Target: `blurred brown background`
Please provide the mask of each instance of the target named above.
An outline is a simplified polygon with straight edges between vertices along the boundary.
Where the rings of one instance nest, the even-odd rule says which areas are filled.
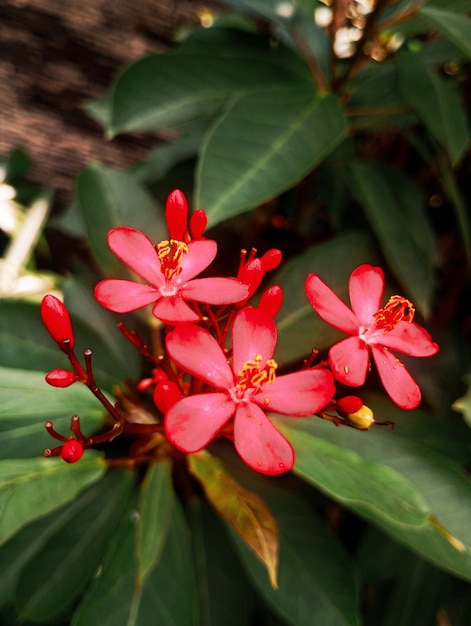
[[[123,168],[144,157],[149,146],[155,142],[154,138],[140,135],[120,137],[110,142],[104,138],[102,128],[83,111],[82,104],[87,99],[102,95],[123,65],[151,52],[160,52],[172,46],[176,35],[184,28],[199,23],[198,12],[204,7],[215,6],[214,1],[182,0],[0,0],[0,160],[4,159],[12,148],[21,147],[28,152],[34,163],[28,178],[39,186],[56,188],[56,202],[62,205],[72,201],[75,176],[91,161],[98,160],[107,165]]]

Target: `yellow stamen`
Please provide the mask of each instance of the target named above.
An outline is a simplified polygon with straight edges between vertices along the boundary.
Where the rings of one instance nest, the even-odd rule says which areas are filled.
[[[399,295],[392,296],[384,307],[380,309],[374,314],[376,327],[384,329],[385,332],[392,330],[398,322],[403,321],[410,323],[413,321],[415,310],[413,303]]]
[[[260,365],[263,357],[259,354],[254,356],[254,360],[245,362],[242,368],[238,373],[238,387],[245,391],[246,389],[253,388],[258,392],[264,384],[272,384],[276,379],[276,370],[278,366],[277,362],[273,359],[268,359],[264,367],[260,370]]]
[[[166,279],[170,280],[175,275],[179,275],[182,270],[180,264],[185,254],[188,253],[188,245],[184,242],[172,238],[170,241],[166,240],[161,241],[156,247],[157,253],[161,263],[161,270]]]

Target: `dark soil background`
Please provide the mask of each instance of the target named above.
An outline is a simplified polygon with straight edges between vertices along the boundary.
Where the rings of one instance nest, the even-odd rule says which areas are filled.
[[[0,162],[14,148],[22,147],[34,161],[28,177],[30,182],[56,190],[56,203],[62,207],[73,199],[75,178],[86,165],[95,160],[122,169],[145,157],[149,145],[155,145],[155,137],[139,135],[119,137],[111,142],[106,140],[101,127],[86,114],[82,107],[85,100],[103,95],[113,78],[124,65],[148,53],[164,51],[174,45],[175,37],[184,29],[199,23],[198,11],[215,6],[215,1],[177,0],[0,0]]]

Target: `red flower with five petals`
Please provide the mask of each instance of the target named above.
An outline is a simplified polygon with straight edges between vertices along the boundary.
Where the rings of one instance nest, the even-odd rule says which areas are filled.
[[[218,247],[214,240],[198,239],[187,242],[186,226],[187,212],[186,200],[182,192],[175,190],[168,198],[166,216],[170,238],[155,245],[140,231],[127,227],[112,229],[108,234],[108,244],[113,253],[130,269],[144,280],[147,284],[117,279],[107,279],[100,282],[95,289],[95,297],[106,308],[118,313],[122,313],[134,311],[150,304],[154,304],[152,312],[155,317],[169,324],[198,321],[200,317],[185,301],[190,301],[218,305],[238,302],[248,296],[248,287],[237,279],[220,277],[195,279],[214,260]]]
[[[421,398],[420,389],[406,368],[389,350],[393,350],[409,356],[426,357],[436,354],[439,346],[432,341],[428,332],[421,326],[413,322],[414,309],[412,303],[399,296],[393,296],[382,309],[381,304],[385,281],[381,268],[368,265],[361,265],[352,272],[349,282],[349,292],[351,309],[315,274],[311,274],[307,277],[305,286],[308,299],[316,312],[321,318],[332,326],[351,336],[332,346],[329,352],[329,359],[332,370],[337,380],[349,386],[360,386],[364,384],[369,365],[369,355],[371,351],[382,382],[388,394],[397,405],[404,409],[413,409],[419,405]]]
[[[165,419],[165,431],[169,439],[177,448],[189,453],[202,449],[223,430],[233,417],[233,437],[236,450],[245,463],[258,472],[273,475],[288,471],[294,465],[294,452],[290,444],[271,422],[264,411],[268,410],[295,417],[312,415],[323,408],[332,398],[334,391],[333,376],[329,371],[318,369],[304,370],[276,377],[277,362],[272,358],[277,338],[276,328],[271,316],[260,309],[248,307],[241,310],[235,318],[232,331],[233,356],[231,367],[225,353],[209,332],[195,325],[179,325],[167,337],[167,349],[170,356],[178,366],[218,391],[188,396],[177,402],[167,413]]]

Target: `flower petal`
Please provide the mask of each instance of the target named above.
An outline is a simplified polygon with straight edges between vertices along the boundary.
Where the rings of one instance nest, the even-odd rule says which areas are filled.
[[[134,311],[153,303],[160,298],[160,294],[158,290],[150,286],[125,280],[111,279],[106,279],[97,284],[94,291],[96,299],[101,305],[110,310],[119,313],[124,313]]]
[[[332,371],[337,380],[349,386],[360,386],[365,382],[368,366],[369,359],[368,346],[361,340],[357,337],[350,337],[332,346],[329,352],[329,359]]]
[[[108,245],[115,255],[129,268],[135,273],[151,284],[158,286],[165,284],[165,278],[161,271],[161,264],[154,246],[152,243],[141,231],[127,227],[120,227],[115,229],[110,230],[108,234]]]
[[[157,302],[153,309],[152,314],[158,319],[168,324],[189,323],[200,321],[200,316],[178,295],[174,296],[164,296]]]
[[[233,415],[235,406],[225,393],[208,393],[186,397],[175,404],[166,414],[164,424],[166,435],[174,446],[185,452],[195,452],[206,446]]]
[[[294,452],[290,444],[271,422],[263,411],[253,403],[240,404],[237,409],[234,424],[234,441],[236,450],[244,462],[255,471],[265,474],[274,475],[288,471],[293,467],[295,458]]]
[[[368,265],[361,265],[352,272],[349,282],[349,295],[352,309],[362,326],[370,326],[374,321],[373,315],[380,309],[384,290],[384,275],[381,268]]]
[[[240,371],[245,363],[254,359],[255,355],[261,354],[262,358],[260,365],[263,369],[266,360],[272,358],[277,340],[277,333],[275,324],[272,318],[268,314],[261,310],[254,307],[247,307],[240,310],[234,320],[232,332],[233,358],[233,371],[236,373]]]
[[[438,344],[432,341],[430,334],[421,326],[415,323],[410,323],[401,321],[389,332],[377,336],[378,342],[382,345],[409,356],[424,357],[432,356],[438,352],[439,348]]]
[[[248,296],[248,286],[233,278],[215,277],[213,278],[204,278],[191,280],[182,287],[179,291],[185,298],[199,302],[218,305],[221,304],[229,304],[238,302]]]
[[[332,326],[344,332],[352,335],[358,334],[359,326],[359,322],[352,310],[322,281],[318,275],[314,274],[309,274],[306,280],[305,288],[308,299],[317,314],[325,321]]]
[[[234,385],[233,375],[225,354],[211,334],[206,330],[195,325],[184,324],[177,327],[167,335],[166,346],[170,356],[181,368],[212,386],[217,388],[228,389]]]
[[[278,377],[273,384],[265,384],[260,392],[252,397],[252,402],[270,411],[292,416],[306,416],[311,415],[322,409],[332,398],[335,391],[334,379],[330,371],[324,370],[303,370],[293,373]]]
[[[196,240],[188,243],[188,253],[184,255],[180,263],[181,271],[176,281],[171,281],[175,284],[181,285],[185,282],[190,280],[199,274],[211,264],[217,253],[217,245],[215,241],[211,240]]]
[[[419,387],[403,364],[386,348],[380,345],[373,345],[371,348],[375,362],[377,368],[382,382],[386,391],[395,404],[404,409],[409,410],[416,408],[420,404],[421,398],[421,392]]]

